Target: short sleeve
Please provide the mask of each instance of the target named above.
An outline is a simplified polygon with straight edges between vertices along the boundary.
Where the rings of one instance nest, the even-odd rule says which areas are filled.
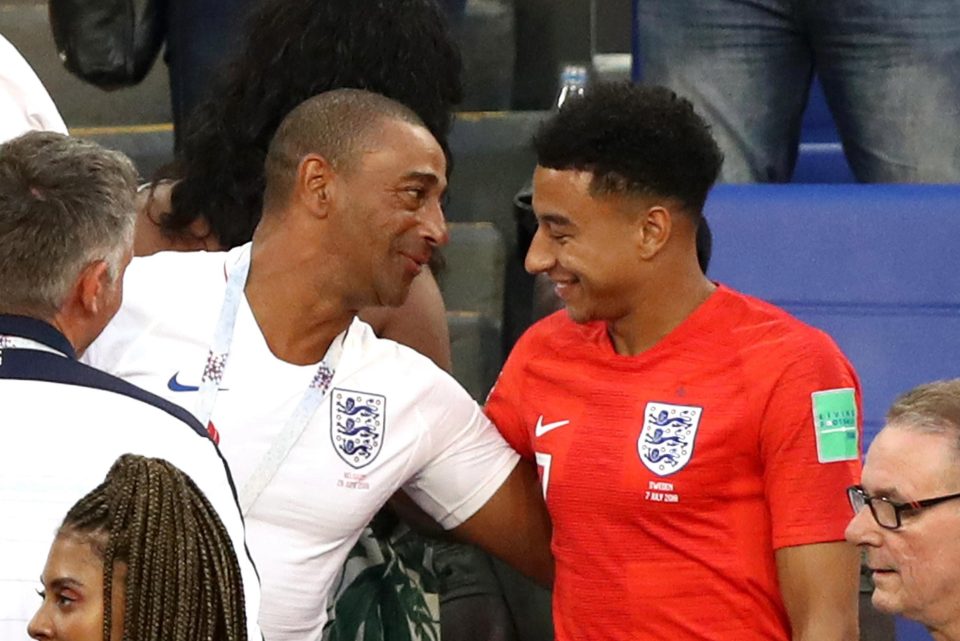
[[[828,337],[818,333],[794,358],[777,379],[766,405],[760,428],[760,442],[765,492],[771,514],[773,544],[775,549],[791,546],[843,540],[845,527],[852,516],[845,489],[859,480],[862,433],[861,387],[852,366]]]
[[[463,523],[487,503],[505,481],[520,459],[484,415],[478,404],[448,375],[437,368],[437,378],[416,407],[426,428],[427,461],[405,487],[409,495],[445,529],[451,529]]]
[[[513,449],[526,459],[534,459],[534,454],[530,439],[529,429],[522,420],[520,410],[521,387],[525,357],[524,343],[522,339],[512,351],[486,401],[484,410],[486,414]]]

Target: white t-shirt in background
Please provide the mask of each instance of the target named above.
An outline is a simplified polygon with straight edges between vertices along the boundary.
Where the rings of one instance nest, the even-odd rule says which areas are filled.
[[[0,143],[11,139],[33,130],[53,131],[67,135],[67,128],[52,99],[31,67],[19,52],[10,42],[0,35]]]

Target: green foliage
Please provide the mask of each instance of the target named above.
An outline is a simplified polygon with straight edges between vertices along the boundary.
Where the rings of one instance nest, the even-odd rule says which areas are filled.
[[[334,603],[325,635],[326,641],[440,641],[438,613],[431,609],[424,592],[437,592],[438,580],[428,561],[429,546],[424,539],[404,528],[389,538],[384,537],[374,538],[372,530],[367,529],[348,556],[348,566],[361,564],[366,566],[342,587]]]

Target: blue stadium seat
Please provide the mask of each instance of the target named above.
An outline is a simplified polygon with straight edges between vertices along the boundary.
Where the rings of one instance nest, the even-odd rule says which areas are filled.
[[[924,627],[915,621],[908,620],[898,617],[896,623],[896,635],[897,641],[930,641],[931,637]]]
[[[713,260],[709,272],[711,278],[772,302],[831,334],[856,367],[863,385],[865,446],[882,426],[884,412],[898,394],[922,382],[960,376],[960,254],[955,247],[960,234],[960,185],[726,185],[715,188],[707,203],[706,214],[714,234]],[[922,641],[930,638],[920,626],[901,620],[897,622],[897,641]]]
[[[897,394],[919,383],[940,378],[960,376],[960,290],[956,278],[960,271],[960,254],[954,245],[960,236],[960,186],[922,185],[723,185],[713,189],[705,212],[715,235],[710,277],[782,306],[804,320],[828,331],[848,354],[861,375],[864,389],[864,410],[868,440],[880,428],[885,410]]]
[[[800,142],[797,159],[792,178],[793,183],[809,184],[856,183],[855,178],[846,159],[841,143],[837,142]]]
[[[827,104],[823,89],[818,77],[815,76],[811,85],[807,103],[803,116],[801,128],[801,142],[816,143],[838,143],[840,139],[839,134]]]
[[[792,179],[793,183],[852,183],[856,181],[844,154],[837,129],[827,104],[820,81],[815,77],[811,87],[801,126],[800,143],[797,160]]]

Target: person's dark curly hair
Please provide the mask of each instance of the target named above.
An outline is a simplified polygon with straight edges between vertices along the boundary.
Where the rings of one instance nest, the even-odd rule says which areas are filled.
[[[452,108],[462,100],[461,58],[442,11],[434,0],[268,0],[259,4],[246,21],[242,42],[246,45],[230,60],[221,79],[188,120],[173,174],[182,180],[172,190],[172,213],[161,222],[166,229],[176,232],[183,230],[202,216],[225,248],[249,241],[261,214],[264,185],[263,165],[268,145],[281,120],[295,107],[313,95],[337,88],[360,88],[385,95],[411,108],[424,122],[446,151]]]
[[[598,193],[626,193],[647,194],[678,199],[689,214],[699,218],[709,190],[717,178],[723,157],[705,122],[695,112],[690,102],[666,88],[617,82],[593,85],[583,97],[567,101],[556,115],[542,125],[533,141],[540,166],[560,170],[572,169],[589,171],[595,175],[591,187]]]

